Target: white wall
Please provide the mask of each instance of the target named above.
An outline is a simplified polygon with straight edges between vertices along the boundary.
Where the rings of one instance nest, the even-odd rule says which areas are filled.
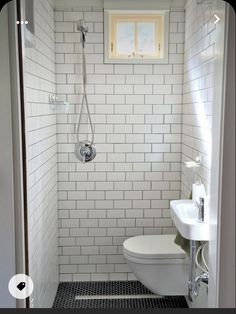
[[[122,246],[123,240],[134,235],[170,233],[175,232],[169,213],[169,200],[180,198],[181,125],[184,24],[184,10],[170,12],[169,63],[164,65],[116,65],[103,63],[103,15],[102,8],[86,6],[55,11],[57,93],[61,98],[71,103],[69,113],[58,115],[58,159],[59,207],[60,281],[99,280],[125,280],[134,278],[123,257]],[[81,52],[80,35],[76,30],[76,20],[85,19],[89,28],[86,45],[86,51],[88,78],[88,99],[94,125],[97,156],[91,163],[83,164],[74,157],[76,115],[79,111],[79,104],[81,100]]]
[[[34,282],[34,291],[30,299],[31,307],[51,307],[56,291],[58,283],[58,244],[57,239],[58,231],[57,172],[57,148],[56,125],[56,114],[49,102],[49,93],[55,93],[55,72],[54,13],[51,1],[39,0],[35,2],[35,35],[36,43],[35,48],[25,48],[25,73],[24,77],[25,81],[25,86],[27,145],[28,190],[29,244],[29,273]]]
[[[219,170],[221,151],[220,143],[221,141],[221,132],[223,77],[224,30],[224,2],[220,1],[199,3],[195,0],[189,0],[186,6],[185,49],[184,72],[183,99],[183,111],[182,160],[184,161],[195,158],[200,153],[202,157],[202,167],[193,169],[188,169],[182,166],[181,190],[182,197],[188,197],[191,189],[192,183],[200,179],[204,184],[208,195],[210,195],[210,226],[209,259],[209,296],[204,284],[201,285],[205,292],[200,291],[200,295],[195,301],[193,307],[215,307],[217,303],[216,299],[213,300],[217,294],[218,284],[218,253],[217,243],[219,235],[217,228],[220,225],[218,207],[219,189]],[[215,12],[221,18],[220,22],[216,25],[214,16]]]
[[[182,134],[182,158],[183,162],[189,160],[194,159],[200,154],[202,158],[202,167],[192,169],[188,169],[183,164],[182,169],[181,187],[182,197],[188,197],[193,183],[197,180],[201,179],[205,186],[208,195],[210,191],[211,152],[212,142],[212,117],[213,97],[214,75],[214,62],[215,26],[212,19],[211,4],[199,4],[194,0],[189,0],[186,6],[185,43],[184,72],[183,97]]]
[[[10,78],[9,49],[8,24],[8,17],[7,6],[5,6],[0,13],[0,76],[0,146],[0,216],[0,286],[0,308],[14,308],[16,305],[16,301],[10,294],[8,290],[8,283],[10,279],[15,273],[15,242],[14,207],[13,173],[12,141],[11,103]]]

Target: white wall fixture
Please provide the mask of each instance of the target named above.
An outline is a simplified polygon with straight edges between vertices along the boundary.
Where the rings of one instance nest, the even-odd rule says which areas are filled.
[[[192,168],[201,167],[201,155],[198,156],[194,159],[196,160],[193,160],[185,161],[184,164],[187,168]]]
[[[199,218],[199,209],[192,200],[174,200],[170,202],[171,209],[170,213],[175,225],[184,238],[191,240],[198,241],[209,241],[209,221],[201,220]]]
[[[49,94],[49,104],[51,104],[52,108],[52,110],[56,112],[57,113],[67,113],[69,110],[70,103],[69,102],[61,101],[60,102],[60,98],[55,94]]]

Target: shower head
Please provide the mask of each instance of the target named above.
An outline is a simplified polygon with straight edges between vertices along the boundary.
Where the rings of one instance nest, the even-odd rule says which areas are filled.
[[[77,24],[77,29],[80,33],[81,31],[81,35],[80,37],[83,48],[85,47],[85,43],[86,39],[85,40],[86,34],[88,31],[88,27],[86,25],[85,20],[82,19],[78,21]]]
[[[88,26],[87,28],[85,20],[82,19],[78,21],[77,24],[77,30],[84,34],[86,34],[88,31]]]

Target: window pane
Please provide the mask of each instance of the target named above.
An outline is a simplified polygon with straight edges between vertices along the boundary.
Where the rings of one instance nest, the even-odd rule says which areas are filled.
[[[116,38],[116,53],[120,55],[128,55],[134,52],[135,48],[134,36],[135,30],[135,25],[134,23],[122,22],[118,22],[116,25],[117,29],[116,30],[117,37]]]
[[[140,54],[152,55],[155,54],[156,48],[156,38],[155,23],[153,22],[145,22],[141,23],[138,23],[137,26],[137,30],[138,34],[137,35],[138,39],[138,43],[137,52]]]

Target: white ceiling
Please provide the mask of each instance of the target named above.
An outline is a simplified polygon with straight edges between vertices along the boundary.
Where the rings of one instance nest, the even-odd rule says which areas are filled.
[[[144,1],[146,6],[147,4],[147,9],[149,9],[152,5],[156,9],[169,9],[174,8],[178,9],[184,8],[187,2],[187,0],[105,0],[107,4],[110,1],[114,3],[115,2],[119,2],[119,6],[122,6],[122,1],[126,6],[128,1],[131,5],[134,4],[134,8],[137,8],[137,5],[142,4],[142,6]],[[100,7],[104,5],[104,0],[52,0],[54,1],[54,5],[56,8],[60,8],[74,6],[72,7],[83,6],[98,6]]]

